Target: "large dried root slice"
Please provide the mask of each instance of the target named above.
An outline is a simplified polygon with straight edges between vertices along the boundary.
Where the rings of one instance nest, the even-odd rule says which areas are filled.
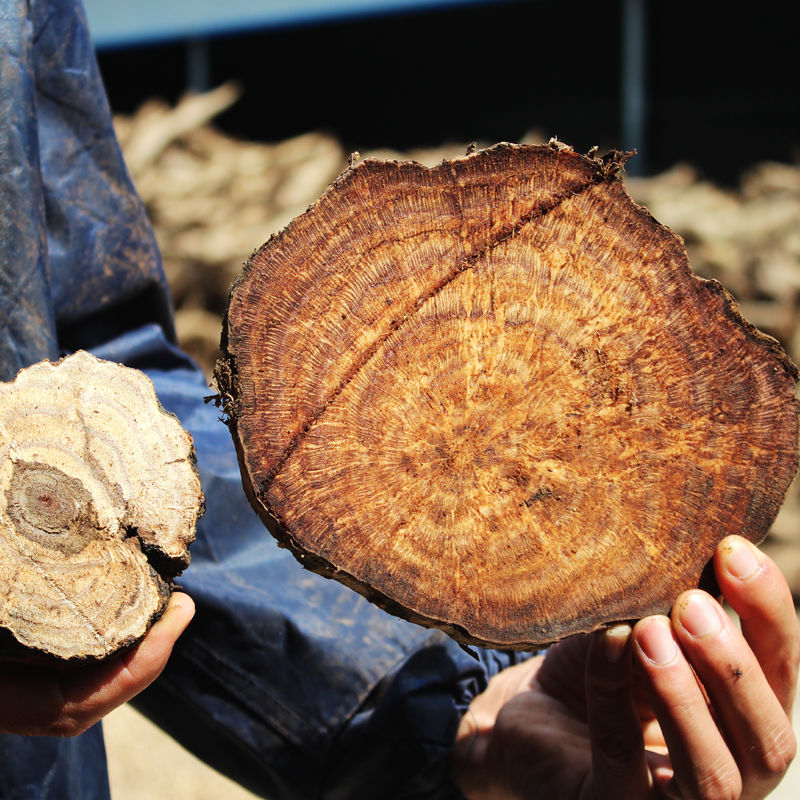
[[[545,147],[501,145],[429,168],[413,163],[367,161],[346,172],[317,203],[253,255],[231,295],[217,380],[237,446],[246,492],[274,535],[308,567],[344,582],[390,611],[420,623],[440,627],[463,642],[529,649],[618,620],[666,611],[681,590],[697,586],[718,541],[733,532],[757,542],[765,536],[797,467],[798,421],[794,392],[797,370],[775,342],[745,323],[723,287],[693,275],[681,240],[631,201],[617,174],[625,157],[589,158],[556,144]]]
[[[191,438],[158,403],[152,383],[143,373],[79,352],[55,364],[43,362],[22,370],[12,383],[0,384],[0,626],[13,637],[13,649],[38,651],[62,659],[101,659],[139,640],[162,612],[170,595],[170,579],[189,564],[189,549],[203,502]]]

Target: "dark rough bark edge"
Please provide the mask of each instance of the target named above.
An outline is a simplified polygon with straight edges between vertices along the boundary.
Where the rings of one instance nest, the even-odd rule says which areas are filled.
[[[572,628],[555,637],[534,639],[524,642],[489,641],[472,635],[463,626],[424,616],[391,599],[369,584],[342,570],[334,568],[323,558],[303,549],[293,540],[289,527],[261,498],[267,487],[253,487],[237,425],[239,384],[236,358],[229,348],[229,311],[231,302],[240,284],[246,281],[254,266],[255,257],[283,235],[285,229],[271,237],[253,252],[232,286],[223,320],[219,359],[214,372],[218,393],[213,398],[222,411],[236,448],[244,490],[253,508],[281,547],[289,550],[302,566],[326,578],[339,581],[389,613],[424,627],[440,629],[463,645],[499,648],[509,650],[534,651],[579,633],[590,633],[617,623],[633,620],[610,617],[598,624]],[[624,195],[634,210],[671,242],[683,270],[699,289],[721,297],[723,313],[758,347],[772,355],[788,377],[797,382],[800,372],[775,338],[761,331],[742,317],[737,303],[729,291],[717,280],[700,277],[692,269],[683,239],[669,228],[656,220],[648,209],[634,201],[623,185]],[[581,157],[591,161],[604,180],[620,182],[625,163],[633,154],[614,150],[598,158],[594,150]],[[547,145],[522,145],[500,143],[484,150],[477,150],[427,169],[436,169],[466,159],[481,157],[483,153],[504,149],[536,148],[575,151],[563,143],[553,140]],[[418,163],[368,159],[357,165],[348,167],[304,213],[310,213],[322,199],[339,188],[354,170],[371,163]],[[712,567],[713,550],[695,582],[687,582],[686,589],[698,587],[716,594],[718,590]],[[655,603],[641,610],[641,616],[669,612],[669,607]],[[756,545],[765,539],[775,516],[764,520],[764,528],[751,540]],[[797,423],[795,429],[795,455],[791,468],[792,475],[796,473],[800,459]],[[794,398],[795,420],[800,412],[800,402]],[[582,191],[603,181],[599,180],[587,184]],[[784,499],[791,483],[790,479],[782,493]],[[557,204],[544,212],[553,211]]]

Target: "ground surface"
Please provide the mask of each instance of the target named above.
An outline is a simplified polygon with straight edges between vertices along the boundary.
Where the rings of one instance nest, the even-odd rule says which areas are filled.
[[[210,768],[192,755],[131,707],[126,705],[111,713],[104,722],[105,735],[109,766],[112,800],[149,800],[153,798],[169,798],[173,800],[247,800],[255,796]]]

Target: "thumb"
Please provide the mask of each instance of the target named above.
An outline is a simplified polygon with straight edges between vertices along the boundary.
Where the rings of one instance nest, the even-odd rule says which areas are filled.
[[[141,642],[130,651],[88,668],[66,674],[61,680],[64,697],[64,713],[72,717],[80,727],[86,728],[123,703],[128,701],[155,680],[164,668],[177,639],[188,625],[194,614],[194,603],[188,595],[176,591],[171,598],[163,616],[154,624]]]
[[[592,753],[592,772],[582,792],[582,800],[610,800],[623,797],[632,800],[645,797],[649,789],[649,774],[645,757],[643,734],[632,695],[632,666],[629,640],[631,629],[629,625],[619,625],[594,634],[587,659],[585,681],[588,719]]]

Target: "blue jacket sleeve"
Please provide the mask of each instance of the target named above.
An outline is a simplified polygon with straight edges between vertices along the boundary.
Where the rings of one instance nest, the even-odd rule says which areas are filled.
[[[475,660],[447,637],[391,617],[342,586],[306,571],[272,540],[246,501],[230,436],[213,408],[202,400],[209,393],[202,374],[175,345],[166,284],[150,226],[125,170],[79,4],[69,0],[11,0],[0,5],[0,198],[0,368],[6,380],[24,365],[82,348],[148,372],[165,407],[176,414],[194,437],[207,508],[182,584],[198,604],[195,620],[179,643],[162,677],[136,703],[193,752],[256,792],[272,798],[445,798],[458,796],[448,777],[448,752],[462,712],[492,674],[512,662],[511,655],[483,650]]]

